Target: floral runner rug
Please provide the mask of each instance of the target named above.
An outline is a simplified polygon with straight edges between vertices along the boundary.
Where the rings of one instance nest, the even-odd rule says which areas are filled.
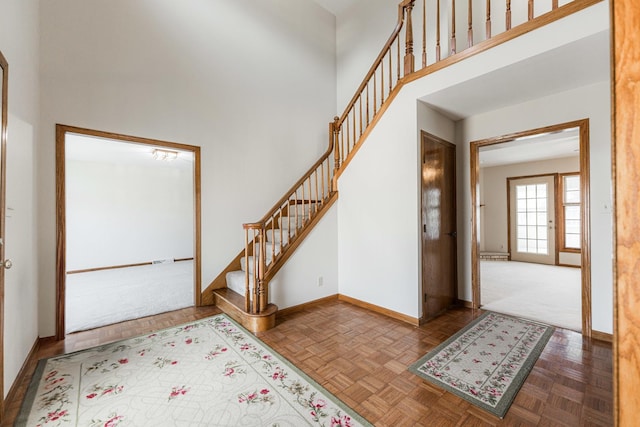
[[[223,314],[151,334],[40,361],[15,426],[121,426],[313,426],[342,427],[371,426],[368,422],[261,341]]]
[[[491,312],[487,312],[443,343],[424,356],[410,367],[410,371],[431,382],[459,396],[499,417],[503,418],[516,395],[554,331],[552,327],[531,321]]]

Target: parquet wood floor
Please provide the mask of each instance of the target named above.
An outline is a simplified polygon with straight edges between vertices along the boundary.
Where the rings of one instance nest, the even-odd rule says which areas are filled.
[[[420,327],[415,327],[340,301],[335,300],[322,303],[280,317],[274,329],[258,334],[261,339],[370,421],[378,426],[613,426],[612,379],[612,349],[609,343],[583,339],[579,333],[557,329],[527,379],[503,421],[477,408],[466,401],[436,387],[409,372],[407,367],[428,351],[443,341],[479,315],[479,311],[461,308],[452,310]],[[63,343],[42,343],[37,359],[149,332],[211,315],[220,312],[214,306],[197,309],[188,309],[72,335]],[[36,361],[30,363],[14,402],[7,402],[6,425],[10,425],[16,417]]]

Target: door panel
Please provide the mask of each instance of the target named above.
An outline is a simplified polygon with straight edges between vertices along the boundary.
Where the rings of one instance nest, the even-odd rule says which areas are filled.
[[[455,303],[457,296],[456,222],[455,167],[456,154],[454,145],[423,132],[422,137],[422,182],[421,186],[422,220],[422,261],[423,319],[427,320],[438,315]]]
[[[514,179],[509,179],[509,216],[510,244],[511,260],[556,265],[555,230],[555,175],[540,176]]]

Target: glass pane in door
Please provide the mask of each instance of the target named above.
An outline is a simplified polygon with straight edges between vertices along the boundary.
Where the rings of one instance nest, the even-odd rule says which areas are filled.
[[[517,213],[516,217],[517,247],[517,251],[522,253],[543,254],[548,254],[548,246],[547,219],[548,215],[547,208],[547,197],[548,189],[546,183],[531,185],[516,185],[516,193],[517,197],[516,204]]]

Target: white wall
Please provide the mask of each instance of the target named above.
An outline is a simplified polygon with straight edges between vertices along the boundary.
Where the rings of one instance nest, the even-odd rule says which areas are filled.
[[[38,0],[5,0],[0,3],[0,49],[9,63],[7,167],[7,188],[6,193],[7,209],[5,256],[13,261],[13,267],[5,272],[4,319],[4,394],[8,392],[28,353],[38,337],[38,324],[37,273],[38,255],[36,251],[36,209],[35,164],[36,138],[39,120],[38,49]]]
[[[193,257],[194,211],[193,169],[189,167],[178,168],[171,162],[158,162],[153,166],[108,162],[92,162],[67,159],[66,166],[67,271],[149,262],[155,260]]]
[[[454,143],[455,129],[453,122],[420,102],[407,91],[402,91],[339,179],[338,221],[339,271],[340,293],[379,306],[416,318],[421,316],[420,291],[418,285],[421,281],[421,266],[418,261],[421,257],[421,235],[419,197],[419,152],[419,131],[423,130]]]
[[[336,18],[337,66],[337,115],[342,114],[348,103],[354,95],[358,87],[392,32],[397,21],[397,12],[399,1],[393,0],[360,0],[354,3]]]
[[[481,210],[481,217],[483,233],[481,235],[481,249],[491,252],[507,252],[508,248],[507,193],[507,178],[514,177],[520,177],[552,173],[576,172],[580,170],[579,157],[565,157],[567,158],[545,160],[545,161],[528,162],[492,167],[487,167],[480,169],[483,176],[480,191],[481,195],[480,200],[484,206]]]
[[[335,17],[310,0],[188,0],[177,2],[170,0],[94,0],[58,0],[41,4],[42,62],[42,146],[39,152],[39,195],[41,336],[52,335],[55,312],[55,275],[54,124],[58,123],[200,146],[202,159],[202,220],[203,290],[241,250],[244,240],[242,223],[258,220],[326,149],[328,143],[327,124],[335,114],[336,97],[335,38]]]
[[[337,205],[334,204],[302,243],[288,261],[269,284],[270,300],[280,308],[290,307],[329,296],[338,294],[338,254]]]
[[[611,170],[610,83],[607,81],[545,97],[539,99],[471,117],[458,123],[458,139],[466,144],[473,141],[586,118],[590,119],[591,227],[591,253],[592,311],[593,329],[611,334],[613,324],[612,255]],[[470,235],[470,190],[468,182],[465,189],[466,220],[467,234]],[[471,300],[470,271],[467,266],[464,272],[464,281],[470,285],[462,289],[461,298]],[[468,163],[469,152],[465,151],[465,163]]]

